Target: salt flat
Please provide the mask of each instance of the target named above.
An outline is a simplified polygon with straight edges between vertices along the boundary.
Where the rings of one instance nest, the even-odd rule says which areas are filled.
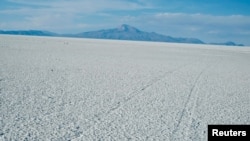
[[[66,38],[44,37],[12,36],[0,35],[0,140],[85,140],[159,140],[182,141],[194,140],[203,141],[207,139],[207,124],[250,124],[250,48],[244,47],[233,47],[185,44],[146,42],[124,41]]]

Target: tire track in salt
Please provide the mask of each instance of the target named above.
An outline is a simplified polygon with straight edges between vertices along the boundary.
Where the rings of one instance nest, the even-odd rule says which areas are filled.
[[[170,74],[176,71],[177,70],[175,70],[167,72],[160,76],[152,80],[147,84],[141,88],[138,88],[140,89],[134,91],[129,94],[129,97],[128,97],[121,101],[117,102],[116,106],[112,108],[109,110],[107,110],[109,111],[105,114],[108,115],[112,112],[119,109],[120,107],[124,105],[128,102],[137,97],[144,91],[159,81],[165,77],[166,77],[167,74]]]
[[[198,98],[198,94],[195,90],[197,89],[197,85],[198,85],[200,80],[202,76],[205,71],[206,70],[207,70],[209,65],[208,65],[203,69],[202,69],[200,73],[197,76],[191,88],[186,101],[185,102],[183,109],[181,110],[181,114],[178,120],[177,119],[177,124],[171,134],[170,139],[171,141],[180,140],[187,140],[189,133],[188,129],[189,130],[192,123],[193,114],[194,114],[196,107],[195,109],[197,102]]]
[[[142,94],[142,92],[151,87],[151,86],[165,78],[166,76],[175,72],[186,66],[187,64],[180,66],[173,70],[166,72],[159,76],[153,79],[147,84],[137,90],[134,91],[129,94],[129,97],[125,98],[121,101],[118,102],[111,108],[105,113],[98,115],[96,115],[96,119],[97,117],[99,121],[102,117],[105,117],[113,112],[117,110],[124,105],[126,105],[126,103],[137,97],[141,94]]]
[[[156,77],[153,79],[148,83],[141,88],[130,93],[128,98],[124,98],[124,99],[120,101],[113,105],[116,105],[114,106],[107,111],[107,112],[99,114],[100,115],[94,115],[94,117],[90,120],[88,120],[93,122],[92,124],[88,126],[87,130],[88,130],[92,127],[97,124],[103,123],[104,121],[103,119],[114,112],[118,110],[127,103],[133,99],[139,96],[144,91],[149,88],[153,85],[167,77],[168,75],[173,73],[187,66],[187,65],[191,65],[194,63],[190,63],[186,64],[179,66],[176,68],[170,71],[168,71],[157,77]],[[74,140],[80,138],[84,135],[82,133],[82,135],[75,138],[72,139]],[[85,131],[86,133],[86,130]]]

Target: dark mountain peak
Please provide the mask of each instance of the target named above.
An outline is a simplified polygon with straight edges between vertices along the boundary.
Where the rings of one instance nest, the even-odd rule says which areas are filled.
[[[162,35],[154,32],[149,32],[141,31],[138,29],[132,26],[125,24],[123,24],[118,27],[117,28],[101,30],[97,31],[87,32],[80,33],[75,36],[79,37],[92,38],[111,39],[128,40],[145,41],[149,41],[168,42],[189,43],[199,43],[204,44],[201,40],[193,38],[176,38],[169,36]]]
[[[140,32],[140,30],[132,26],[126,24],[122,24],[121,26],[117,28],[118,31],[129,32]]]

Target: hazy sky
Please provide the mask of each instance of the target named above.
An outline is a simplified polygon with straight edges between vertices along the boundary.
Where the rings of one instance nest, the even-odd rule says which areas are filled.
[[[10,30],[31,29],[46,30],[59,33],[77,33],[87,31],[117,27],[124,23],[134,26],[142,30],[150,32],[155,32],[176,37],[191,37],[198,38],[206,42],[217,42],[236,41],[234,42],[250,45],[250,0],[0,0],[0,30]]]

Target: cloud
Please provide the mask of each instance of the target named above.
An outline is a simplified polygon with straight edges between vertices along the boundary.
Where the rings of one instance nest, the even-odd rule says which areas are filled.
[[[98,12],[108,10],[136,10],[141,9],[150,8],[151,6],[147,4],[147,5],[141,3],[123,0],[83,0],[76,0],[72,1],[66,0],[35,0],[37,1],[31,0],[9,0],[10,2],[18,4],[22,4],[26,6],[26,7],[33,6],[39,6],[41,7],[37,10],[43,10],[43,7],[47,7],[44,9],[50,9],[57,12],[83,13],[87,13]],[[31,9],[34,10],[36,9]]]
[[[79,0],[70,1],[68,0],[35,0],[7,0],[11,3],[17,5],[13,8],[4,9],[0,11],[0,15],[6,19],[0,22],[0,28],[4,29],[8,29],[10,28],[14,29],[18,28],[25,29],[39,29],[50,30],[54,31],[59,32],[77,31],[77,27],[90,27],[94,22],[103,19],[103,21],[117,17],[107,13],[106,11],[110,11],[114,13],[117,11],[133,11],[151,8],[151,5],[141,2],[126,0]],[[78,25],[84,25],[90,25],[88,26],[75,26]],[[11,16],[13,18],[7,18]],[[94,19],[98,17],[100,19]]]
[[[249,25],[250,21],[250,17],[248,16],[238,15],[222,16],[218,16],[202,14],[194,14],[176,13],[158,13],[154,15],[154,19],[158,20],[162,20],[166,22],[167,23],[175,23],[190,24],[205,25],[222,26],[220,25],[227,26],[244,26]]]
[[[177,27],[175,29],[183,31],[188,31],[193,32],[194,30],[192,29],[197,29],[194,31],[204,34],[211,34],[211,33],[220,35],[225,34],[241,34],[241,33],[246,31],[250,31],[250,26],[249,28],[250,22],[250,16],[237,15],[221,16],[217,16],[201,14],[194,14],[174,13],[159,13],[155,15],[154,14],[154,18],[155,24],[160,23],[160,22],[165,24],[165,25]]]

